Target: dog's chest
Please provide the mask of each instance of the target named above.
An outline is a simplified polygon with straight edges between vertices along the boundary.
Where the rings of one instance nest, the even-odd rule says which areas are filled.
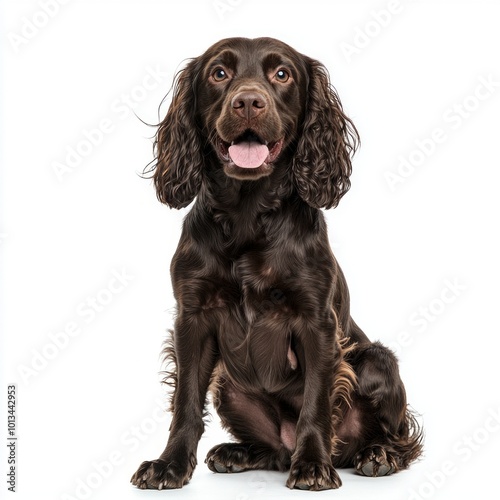
[[[232,303],[233,308],[226,325],[222,325],[219,336],[219,345],[221,349],[221,356],[229,375],[236,381],[246,386],[256,384],[270,392],[278,390],[289,383],[299,372],[300,368],[294,345],[292,318],[287,299],[286,277],[276,272],[272,262],[267,261],[260,255],[255,252],[246,254],[233,263],[232,275],[239,292],[239,300]]]
[[[286,386],[296,377],[300,370],[297,356],[293,347],[291,333],[280,327],[276,328],[268,322],[259,322],[245,329],[236,323],[230,323],[222,327],[219,336],[219,345],[221,358],[228,374],[235,383],[249,389],[263,389],[270,393],[278,391]]]

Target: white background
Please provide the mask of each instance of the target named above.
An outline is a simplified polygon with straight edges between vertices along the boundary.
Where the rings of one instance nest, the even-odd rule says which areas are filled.
[[[141,461],[158,457],[167,439],[168,421],[160,379],[160,350],[174,311],[168,267],[178,239],[184,211],[175,212],[157,202],[151,183],[137,175],[152,158],[151,137],[155,131],[137,118],[155,124],[159,105],[184,59],[198,55],[218,39],[230,36],[272,36],[325,63],[347,111],[359,129],[363,144],[355,158],[351,190],[336,210],[327,212],[332,244],[350,285],[353,316],[371,338],[383,340],[397,352],[411,405],[421,414],[426,431],[425,458],[408,471],[379,480],[356,477],[351,470],[340,471],[344,487],[322,494],[322,498],[425,499],[470,498],[497,490],[497,451],[500,434],[500,410],[498,354],[499,214],[500,2],[474,1],[352,1],[348,2],[227,0],[165,1],[70,1],[43,14],[43,1],[2,1],[1,142],[2,367],[1,404],[1,496],[7,498],[6,415],[7,383],[18,384],[17,499],[225,498],[238,500],[308,496],[285,488],[286,473],[256,472],[228,476],[211,474],[202,462],[208,449],[225,438],[214,415],[199,446],[199,465],[190,484],[181,491],[139,492],[127,482]],[[58,177],[53,165],[65,163],[71,149],[85,152],[78,165]],[[392,190],[386,172],[396,173],[403,158],[415,164]],[[88,303],[93,297],[103,302],[92,316]],[[113,272],[124,274],[125,286],[113,281]],[[79,329],[71,338],[61,332],[73,326]],[[105,133],[94,132],[104,123]]]

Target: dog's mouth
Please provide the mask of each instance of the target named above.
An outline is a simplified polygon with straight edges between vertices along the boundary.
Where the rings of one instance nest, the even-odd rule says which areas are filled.
[[[283,148],[284,138],[278,140],[269,142],[264,141],[258,134],[251,130],[245,132],[230,143],[218,138],[218,151],[223,161],[233,164],[243,169],[256,169],[264,165],[272,164],[279,156]]]

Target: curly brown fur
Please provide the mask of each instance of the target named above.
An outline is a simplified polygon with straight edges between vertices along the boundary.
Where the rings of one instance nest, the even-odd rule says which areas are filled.
[[[310,76],[310,82],[306,106],[307,110],[303,125],[303,130],[299,140],[292,164],[297,190],[302,198],[310,205],[319,208],[331,208],[336,206],[342,197],[350,189],[351,162],[350,158],[358,146],[359,138],[356,129],[350,119],[344,114],[340,100],[335,90],[330,83],[327,69],[320,63],[308,58]]]
[[[189,481],[196,463],[197,444],[204,430],[207,393],[211,393],[223,425],[238,442],[217,444],[207,455],[206,462],[211,471],[229,473],[252,469],[289,470],[287,487],[314,490],[337,488],[342,483],[335,467],[354,467],[360,474],[371,476],[387,475],[406,467],[422,453],[422,432],[408,407],[395,356],[379,342],[371,342],[351,318],[349,292],[344,275],[330,248],[325,220],[320,208],[334,208],[350,187],[351,157],[358,143],[357,130],[344,112],[324,66],[277,40],[233,38],[216,43],[178,74],[170,108],[156,135],[153,177],[159,200],[176,209],[197,200],[184,220],[181,238],[171,266],[173,290],[178,305],[174,331],[163,352],[171,363],[164,380],[173,386],[172,421],[168,444],[158,460],[142,463],[131,482],[141,488],[179,488]]]

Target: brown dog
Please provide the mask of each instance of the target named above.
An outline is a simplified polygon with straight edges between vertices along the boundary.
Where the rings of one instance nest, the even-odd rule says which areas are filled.
[[[196,463],[197,444],[204,430],[203,420],[208,389],[225,428],[235,437],[237,442],[218,445],[209,452],[205,462],[213,472],[238,472],[251,469],[290,470],[287,487],[316,490],[340,487],[341,481],[334,467],[355,467],[360,474],[371,476],[387,475],[405,468],[421,454],[421,432],[407,407],[405,391],[394,355],[378,342],[372,343],[350,317],[348,285],[330,249],[322,208],[333,208],[350,187],[351,157],[357,143],[357,133],[329,82],[327,70],[318,62],[273,39],[232,38],[218,42],[179,73],[170,110],[158,129],[155,146],[157,160],[152,170],[159,200],[175,208],[184,207],[197,198],[183,225],[182,235],[170,268],[178,310],[175,327],[167,352],[177,367],[169,376],[174,388],[172,405],[173,417],[168,444],[158,460],[142,463],[131,482],[141,488],[180,488],[190,480]]]

